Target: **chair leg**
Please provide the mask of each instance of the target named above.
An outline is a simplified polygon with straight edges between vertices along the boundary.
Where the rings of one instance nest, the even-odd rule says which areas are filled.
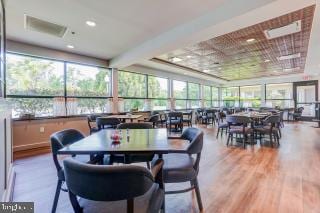
[[[197,200],[200,212],[204,209],[203,208],[201,197],[199,186],[197,178],[194,180],[194,183],[196,195]]]
[[[229,133],[227,141],[227,147],[229,145],[229,141],[230,141],[231,134]]]
[[[282,135],[280,127],[278,131],[279,131],[279,136],[281,139]]]
[[[75,195],[71,192],[69,190],[69,198],[70,200],[75,213],[82,213],[83,211],[83,210],[80,206],[77,199],[76,195]]]
[[[60,180],[58,180],[56,190],[54,199],[52,209],[52,211],[50,212],[55,213],[56,211],[56,210],[58,202],[61,189],[62,183],[62,181]]]
[[[270,144],[272,148],[273,146],[272,133],[269,134],[270,140]]]
[[[217,139],[219,134],[220,129],[221,128],[218,128],[216,136]]]
[[[133,213],[134,211],[134,199],[131,199],[127,200],[127,213]]]
[[[147,165],[147,167],[150,171],[151,166],[150,168],[150,162],[148,161],[146,163]]]

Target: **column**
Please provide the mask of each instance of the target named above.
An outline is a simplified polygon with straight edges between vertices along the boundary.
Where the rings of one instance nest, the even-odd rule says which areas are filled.
[[[112,113],[114,113],[115,114],[119,112],[118,109],[119,108],[118,105],[119,102],[118,97],[118,69],[114,68],[112,70],[112,88],[113,100]]]

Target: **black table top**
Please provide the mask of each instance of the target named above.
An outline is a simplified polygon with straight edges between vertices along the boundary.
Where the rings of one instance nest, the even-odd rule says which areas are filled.
[[[105,129],[91,135],[75,143],[65,147],[59,150],[57,154],[121,154],[144,153],[164,154],[171,153],[181,153],[185,152],[190,142],[186,140],[168,139],[167,129],[137,129],[123,130],[121,131],[122,137],[120,143],[115,143],[110,139],[111,134],[118,130],[109,130]]]

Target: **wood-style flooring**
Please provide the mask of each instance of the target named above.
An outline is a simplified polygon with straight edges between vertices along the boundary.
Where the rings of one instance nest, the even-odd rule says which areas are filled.
[[[267,143],[261,147],[259,143],[254,146],[248,145],[245,150],[238,146],[226,147],[226,136],[216,138],[216,128],[201,126],[205,133],[203,152],[200,164],[199,182],[205,212],[255,212],[259,213],[266,212],[282,212],[286,213],[303,212],[320,212],[320,130],[312,127],[313,123],[285,123],[279,148],[270,148]],[[50,153],[15,161],[16,179],[14,194],[14,201],[35,201],[35,210],[39,213],[50,212],[57,180],[55,168]],[[181,212],[199,212],[194,193],[190,192],[184,194],[166,195],[166,213]],[[66,192],[61,192],[57,212],[65,213],[73,212]],[[173,189],[183,185],[166,185],[167,189]]]

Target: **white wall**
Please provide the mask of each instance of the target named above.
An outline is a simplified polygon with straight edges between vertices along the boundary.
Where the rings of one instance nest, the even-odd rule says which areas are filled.
[[[97,66],[108,67],[108,60],[100,59],[86,56],[57,50],[48,48],[20,42],[9,40],[7,40],[7,51],[12,52],[25,54],[29,55],[42,57],[54,59],[59,60],[72,62],[84,64]]]

